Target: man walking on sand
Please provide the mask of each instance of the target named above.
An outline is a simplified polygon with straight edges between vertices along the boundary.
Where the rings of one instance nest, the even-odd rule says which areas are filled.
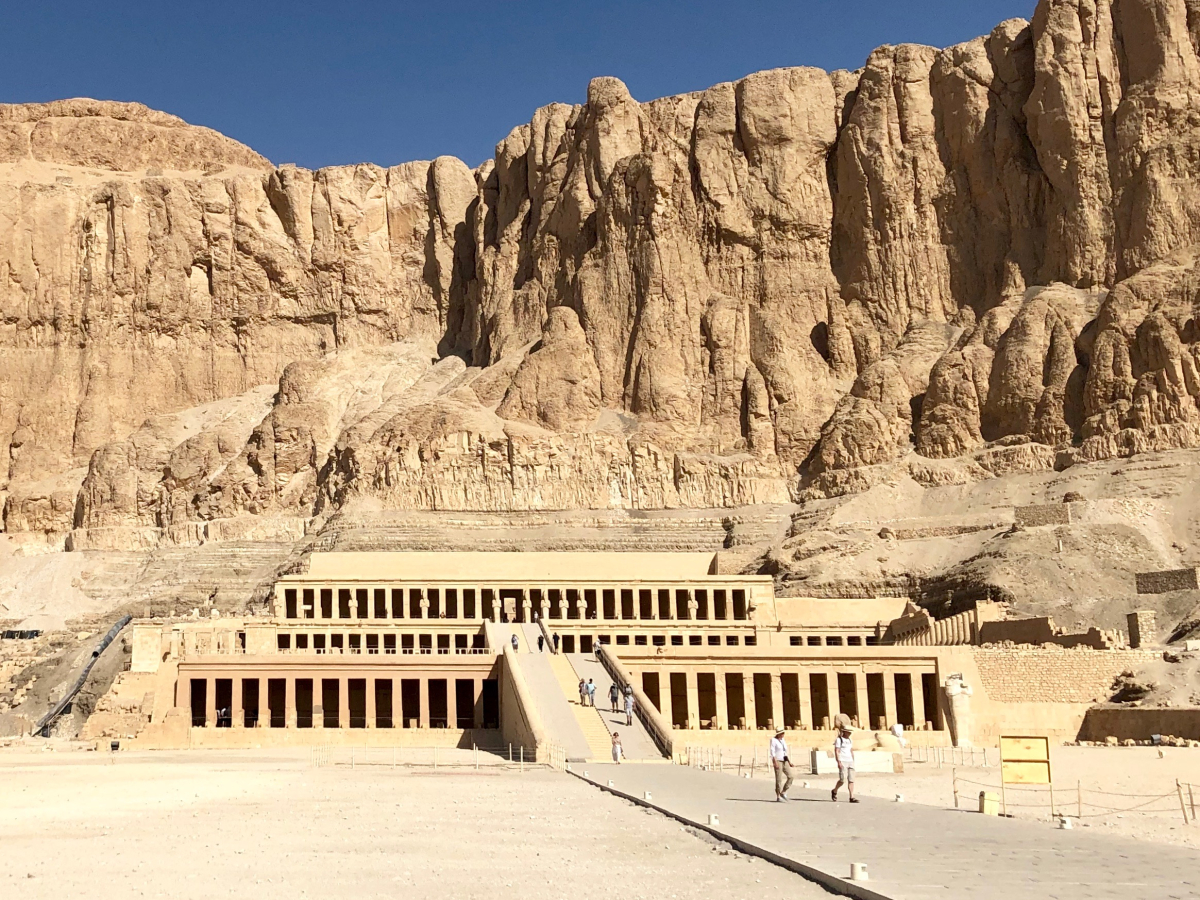
[[[785,732],[783,728],[779,728],[770,742],[769,753],[775,775],[776,802],[787,802],[789,798],[785,795],[793,783],[793,778],[788,749],[784,736]]]
[[[838,736],[834,742],[834,752],[835,760],[838,766],[838,780],[831,793],[832,800],[836,802],[839,789],[845,784],[848,790],[850,803],[856,803],[860,802],[854,797],[854,753],[852,744],[850,727],[843,725]]]
[[[627,691],[625,696],[624,709],[626,716],[626,726],[631,728],[633,724],[634,704],[634,699],[632,691]]]
[[[594,708],[595,704],[595,700],[596,686],[591,678],[589,678],[586,687],[589,706]]]
[[[611,711],[615,713],[619,712],[618,702],[620,697],[620,692],[615,682],[613,682],[610,687],[609,695],[611,706]]]

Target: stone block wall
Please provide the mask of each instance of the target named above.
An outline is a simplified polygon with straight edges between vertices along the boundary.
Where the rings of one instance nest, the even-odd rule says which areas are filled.
[[[1153,594],[1184,590],[1193,590],[1200,589],[1200,580],[1195,567],[1179,569],[1136,573],[1136,586],[1138,594]]]
[[[1067,525],[1071,523],[1071,508],[1069,504],[1059,503],[1057,504],[1043,504],[1015,507],[1014,512],[1014,520],[1017,525],[1024,527],[1031,527],[1057,525]]]
[[[1044,702],[1055,703],[1090,703],[1107,698],[1114,678],[1124,671],[1137,669],[1157,657],[1153,651],[1016,647],[1012,648],[981,648],[973,651],[983,687],[992,701],[1006,703]]]
[[[1157,633],[1156,614],[1154,610],[1143,610],[1131,611],[1127,616],[1130,646],[1134,648],[1140,648],[1154,645],[1157,641]]]

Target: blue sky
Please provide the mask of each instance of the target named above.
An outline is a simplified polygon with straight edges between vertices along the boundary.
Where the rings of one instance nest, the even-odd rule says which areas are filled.
[[[476,166],[512,127],[529,119],[533,109],[550,102],[582,102],[590,77],[615,74],[639,100],[704,88],[760,69],[796,65],[857,69],[875,45],[910,41],[943,46],[972,38],[1011,16],[1031,17],[1035,0],[889,0],[794,2],[526,2],[443,0],[432,4],[351,0],[335,3],[209,0],[191,3],[0,0],[4,52],[0,56],[0,102],[32,102],[75,96],[139,101],[240,139],[277,163],[291,162],[310,167],[368,161],[385,165],[451,153]]]

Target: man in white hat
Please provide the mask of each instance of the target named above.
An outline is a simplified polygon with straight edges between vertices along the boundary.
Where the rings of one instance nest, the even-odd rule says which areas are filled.
[[[785,731],[781,726],[770,741],[769,752],[775,775],[776,802],[784,802],[788,800],[786,793],[790,788],[793,782],[793,776],[786,742],[784,738]]]
[[[850,803],[856,803],[860,802],[854,797],[854,754],[851,735],[851,729],[849,725],[842,725],[838,736],[834,742],[834,754],[839,773],[838,780],[831,793],[832,800],[836,802],[839,789],[845,784],[848,790]]]

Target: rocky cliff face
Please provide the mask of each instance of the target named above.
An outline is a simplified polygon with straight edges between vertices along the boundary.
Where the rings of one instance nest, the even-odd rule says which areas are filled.
[[[1042,0],[1032,22],[1004,21],[990,35],[944,50],[908,45],[879,48],[856,73],[799,68],[763,72],[700,92],[640,104],[612,77],[593,80],[584,106],[546,106],[497,145],[495,158],[473,172],[452,157],[394,167],[279,168],[225,137],[135,105],[78,101],[0,109],[0,485],[7,531],[177,527],[246,515],[314,516],[356,502],[410,510],[713,507],[790,501],[861,490],[899,468],[926,485],[1200,444],[1195,258],[1200,229],[1200,11],[1189,0]]]

